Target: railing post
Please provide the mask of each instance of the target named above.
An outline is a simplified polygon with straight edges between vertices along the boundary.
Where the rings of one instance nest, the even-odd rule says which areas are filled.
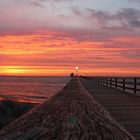
[[[123,91],[125,91],[125,78],[123,78]]]
[[[110,85],[112,88],[112,77],[110,77]]]
[[[134,78],[134,94],[136,94],[137,90],[137,80],[138,79]]]
[[[103,84],[103,77],[101,77],[101,84]]]
[[[104,76],[103,78],[103,86],[104,84]]]
[[[108,77],[106,77],[107,85],[108,87]]]
[[[115,86],[117,89],[117,78],[115,78]]]

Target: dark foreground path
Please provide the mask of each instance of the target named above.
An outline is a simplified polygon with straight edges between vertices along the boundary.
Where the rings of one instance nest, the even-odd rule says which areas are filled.
[[[101,85],[101,84],[94,80],[89,80],[81,79],[81,80],[85,87],[95,98],[102,106],[110,112],[113,117],[129,131],[137,140],[140,140],[140,97],[129,94],[122,91],[105,86]]]
[[[60,92],[48,101],[40,105],[1,130],[0,133],[0,140],[135,140],[126,130],[113,119],[111,118],[110,114],[99,105],[96,101],[84,88],[78,79],[74,79]]]

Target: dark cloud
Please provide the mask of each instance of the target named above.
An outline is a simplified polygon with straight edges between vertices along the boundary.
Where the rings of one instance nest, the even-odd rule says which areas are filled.
[[[44,34],[48,32],[52,33],[54,37],[59,36],[63,39],[67,37],[80,42],[85,41],[105,41],[116,36],[125,35],[125,34],[129,35],[133,35],[135,36],[136,34],[140,35],[140,10],[138,10],[131,8],[125,8],[115,13],[111,13],[104,11],[98,11],[94,9],[86,9],[86,11],[76,7],[74,7],[70,9],[74,12],[73,18],[70,19],[70,17],[65,15],[59,15],[57,20],[55,16],[55,20],[50,20],[49,18],[42,21],[38,20],[33,20],[29,18],[17,17],[4,16],[5,18],[6,19],[2,18],[0,20],[1,23],[0,28],[0,35],[10,35],[10,34],[14,35],[31,34],[38,33]],[[75,19],[78,24],[78,26],[72,21],[75,21]],[[46,1],[44,0],[36,0],[36,2],[39,1]],[[64,24],[60,24],[62,23],[59,21],[63,21]],[[29,0],[30,3],[33,0]],[[31,3],[35,5],[37,4],[35,3]],[[80,22],[82,21],[87,21],[85,22]],[[69,26],[66,25],[69,24]],[[64,20],[59,20],[62,19]],[[78,27],[81,26],[80,28]]]
[[[71,9],[75,15],[79,16],[82,15],[82,14],[81,10],[77,7],[72,7]]]
[[[131,25],[135,27],[140,28],[140,20],[136,20],[135,22],[135,20],[131,22]]]
[[[130,2],[140,3],[140,0],[127,0]]]
[[[98,11],[94,9],[89,9],[91,8],[86,9],[86,11],[81,11],[80,9],[76,8],[71,8],[72,12],[76,15],[79,16],[83,15],[83,17],[87,19],[84,19],[90,21],[88,22],[94,25],[98,25],[96,27],[100,28],[101,29],[107,29],[112,30],[110,29],[121,30],[132,30],[140,28],[140,10],[139,10],[132,8],[124,8],[119,11],[115,13],[114,14],[106,11]]]
[[[45,8],[42,3],[38,2],[31,2],[30,4],[36,7]]]
[[[138,20],[140,17],[140,11],[136,9],[132,8],[124,8],[116,14],[112,15],[113,18],[118,18],[116,19],[120,20],[118,19],[123,20],[123,19],[131,21],[132,20]]]

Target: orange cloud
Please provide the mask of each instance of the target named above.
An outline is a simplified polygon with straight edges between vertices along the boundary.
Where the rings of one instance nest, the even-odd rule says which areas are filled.
[[[140,43],[139,38],[135,37],[128,37],[126,36],[113,38],[107,41],[77,41],[70,37],[66,36],[61,37],[56,33],[49,33],[45,34],[35,34],[15,36],[4,36],[0,37],[1,46],[0,47],[0,75],[38,75],[36,76],[43,75],[69,75],[70,72],[75,71],[74,69],[77,64],[80,68],[81,74],[87,69],[89,75],[100,75],[98,74],[109,75],[121,74],[130,75],[140,75],[140,59],[139,52],[140,54],[139,43]]]

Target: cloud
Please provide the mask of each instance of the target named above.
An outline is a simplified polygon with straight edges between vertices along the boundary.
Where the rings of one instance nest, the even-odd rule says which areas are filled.
[[[137,29],[140,29],[140,10],[139,10],[132,8],[124,8],[120,10],[115,13],[111,13],[106,11],[99,11],[94,9],[88,8],[84,11],[79,10],[81,9],[75,8],[71,8],[72,12],[77,16],[83,16],[84,19],[88,21],[89,25],[93,26],[93,28],[101,29],[114,30],[122,30],[129,31]]]
[[[87,41],[96,40],[107,40],[111,37],[126,34],[140,34],[140,10],[137,10],[133,8],[124,8],[115,13],[112,13],[107,11],[97,10],[89,8],[85,9],[80,7],[80,9],[76,6],[66,10],[58,11],[55,10],[53,11],[48,8],[41,9],[36,9],[32,8],[30,11],[30,8],[25,6],[19,5],[17,9],[14,7],[12,7],[9,13],[4,7],[3,10],[6,14],[3,14],[0,9],[0,24],[1,22],[0,29],[0,35],[13,34],[30,34],[40,32],[42,33],[53,32],[60,36],[64,37],[66,36],[74,39],[78,41],[82,41],[89,40]],[[18,1],[27,2],[35,6],[44,8],[43,7],[46,5],[41,5],[46,1],[51,1],[49,0],[15,0]],[[51,0],[57,2],[61,1],[61,2],[65,0]],[[66,0],[69,1],[71,0]],[[19,12],[16,11],[21,11]]]
[[[42,3],[38,2],[31,2],[30,4],[36,7],[45,8]]]
[[[133,20],[135,21],[131,21],[131,25],[135,27],[140,28],[140,20]]]
[[[72,7],[71,9],[74,14],[78,16],[82,15],[82,14],[81,10],[77,7]]]
[[[26,3],[31,5],[32,6],[38,7],[41,8],[45,8],[44,3],[47,2],[71,2],[75,0],[14,0],[14,1]]]
[[[140,3],[140,0],[127,0],[130,2]]]
[[[140,11],[133,8],[124,8],[115,12],[111,12],[82,7],[78,8],[77,6],[70,8],[70,5],[66,5],[68,9],[61,9],[61,7],[57,8],[53,11],[44,7],[47,1],[54,2],[67,2],[63,0],[16,0],[20,2],[16,5],[14,2],[13,5],[9,5],[9,8],[3,7],[0,11],[0,40],[1,44],[0,49],[0,65],[6,66],[11,65],[35,66],[54,67],[58,68],[63,67],[70,70],[77,65],[81,68],[86,68],[94,70],[101,67],[100,72],[104,71],[106,67],[107,68],[123,68],[127,69],[131,67],[140,69],[139,62],[140,64],[140,50],[139,46],[140,42],[139,38],[140,34]],[[29,8],[31,5],[45,9],[36,9],[33,7]],[[27,5],[23,5],[26,1]]]

